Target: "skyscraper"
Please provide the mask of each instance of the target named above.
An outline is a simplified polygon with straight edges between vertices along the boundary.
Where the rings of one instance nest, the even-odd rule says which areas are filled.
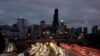
[[[88,28],[86,27],[83,28],[83,33],[86,34],[88,34]]]
[[[13,39],[17,39],[19,37],[19,33],[18,24],[17,23],[12,25],[12,30],[11,30],[13,33]]]
[[[57,33],[61,33],[64,34],[66,30],[66,25],[64,25],[64,21],[62,20],[60,20],[59,25],[59,31],[58,29]]]
[[[53,21],[52,25],[53,29],[53,32],[56,33],[59,27],[59,23],[58,16],[59,12],[58,14],[58,9],[55,9],[53,17]]]
[[[43,37],[43,33],[46,29],[45,30],[46,24],[45,26],[45,21],[41,20],[43,21],[40,21],[40,33],[41,37]]]
[[[75,35],[75,28],[73,26],[70,30],[71,34]]]
[[[40,35],[39,32],[40,34],[40,29],[39,25],[35,24],[31,26],[32,30],[32,38],[34,39],[36,39],[41,36]]]
[[[82,32],[82,27],[78,27],[75,32],[76,35],[80,35]]]
[[[26,39],[27,37],[27,24],[28,24],[26,19],[23,19],[23,17],[21,17],[17,19],[17,22],[19,31],[19,35],[20,39]]]
[[[92,27],[92,33],[95,34],[98,32],[98,25],[97,27],[96,25]]]
[[[40,25],[41,29],[44,29],[45,27],[45,21],[41,20],[43,21],[40,21]]]

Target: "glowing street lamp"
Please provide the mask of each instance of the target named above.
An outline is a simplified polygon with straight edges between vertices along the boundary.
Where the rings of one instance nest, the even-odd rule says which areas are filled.
[[[45,32],[42,33],[45,34]]]
[[[61,22],[64,22],[64,20],[61,20]]]
[[[49,38],[51,39],[54,38],[50,36]]]
[[[63,34],[61,31],[60,34]]]
[[[48,31],[45,33],[49,34],[51,32]]]
[[[64,32],[67,34],[69,32]]]

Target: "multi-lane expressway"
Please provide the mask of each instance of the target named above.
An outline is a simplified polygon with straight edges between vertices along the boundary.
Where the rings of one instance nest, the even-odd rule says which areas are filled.
[[[37,43],[35,44],[30,45],[32,46],[29,51],[29,55],[32,56],[68,56],[70,54],[63,49],[57,46],[56,44],[52,43]]]
[[[64,48],[64,49],[69,51],[70,55],[74,56],[78,55],[76,56],[100,56],[100,50],[98,49],[87,47],[83,46],[79,46],[75,44],[67,45],[69,44],[60,43],[60,47]]]
[[[92,48],[84,47],[76,45],[71,44],[71,45],[66,44],[62,43],[61,42],[59,46],[57,46],[57,43],[47,42],[43,43],[39,43],[31,44],[31,47],[26,50],[25,51],[21,53],[16,55],[11,52],[15,49],[15,48],[13,44],[11,43],[10,42],[5,50],[5,51],[9,53],[5,53],[6,55],[5,56],[13,56],[11,55],[16,56],[100,56],[99,52],[100,54],[100,51]],[[0,55],[0,56],[4,56],[5,55],[4,54]]]
[[[60,43],[60,46],[57,46],[55,43],[51,43],[52,42],[48,43],[47,41],[46,43],[36,43],[36,44],[31,44],[31,48],[30,48],[27,51],[29,53],[28,56],[98,56],[99,55],[99,53],[98,54],[94,54],[94,53],[97,53],[96,51],[94,53],[91,51],[92,49],[90,49],[86,47],[85,48],[80,46],[80,47],[76,45],[75,46],[68,46],[67,44],[64,44],[64,43]],[[24,54],[26,54],[24,52],[23,53],[17,56],[26,56]],[[85,51],[83,52],[83,51]],[[79,50],[80,49],[80,50]],[[93,50],[94,51],[94,50]],[[85,52],[85,53],[84,53]]]

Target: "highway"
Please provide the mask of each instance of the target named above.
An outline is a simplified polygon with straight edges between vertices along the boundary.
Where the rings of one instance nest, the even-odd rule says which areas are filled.
[[[80,56],[100,56],[100,50],[88,47],[80,46],[79,46],[75,44],[68,45],[68,44],[61,43],[60,46],[61,47],[65,49],[66,50],[68,50],[71,56],[77,56],[75,55]]]
[[[51,43],[45,42],[47,43],[41,43],[31,44],[31,48],[30,48],[26,51],[30,54],[28,55],[27,56],[85,56],[81,54],[76,52],[76,51],[71,50],[71,47],[67,47],[67,45],[65,44],[60,44],[60,46],[57,46],[56,43],[49,42]],[[18,55],[19,56],[25,56],[27,55],[23,55],[26,54],[24,52]],[[65,48],[65,46],[66,46],[66,47]]]
[[[48,42],[50,43],[46,42],[44,43],[39,43],[31,44],[31,47],[29,48],[25,51],[19,54],[15,55],[13,51],[14,51],[15,47],[14,47],[13,43],[9,43],[5,50],[5,53],[1,55],[0,56],[13,56],[11,55],[16,56],[100,56],[99,52],[100,54],[100,50],[99,50],[92,48],[87,47],[79,46],[75,44],[73,44],[69,45],[64,43],[60,43],[60,47],[59,45],[58,47],[56,43]]]
[[[68,53],[63,49],[57,46],[56,44],[52,43],[38,43],[30,45],[32,46],[30,50],[29,51],[29,55],[32,56],[68,56]]]

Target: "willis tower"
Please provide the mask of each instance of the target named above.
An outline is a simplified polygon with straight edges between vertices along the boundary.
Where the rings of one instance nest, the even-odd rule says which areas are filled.
[[[58,17],[58,9],[55,9],[53,17],[53,21],[52,26],[53,33],[56,33],[59,28],[59,24]]]

